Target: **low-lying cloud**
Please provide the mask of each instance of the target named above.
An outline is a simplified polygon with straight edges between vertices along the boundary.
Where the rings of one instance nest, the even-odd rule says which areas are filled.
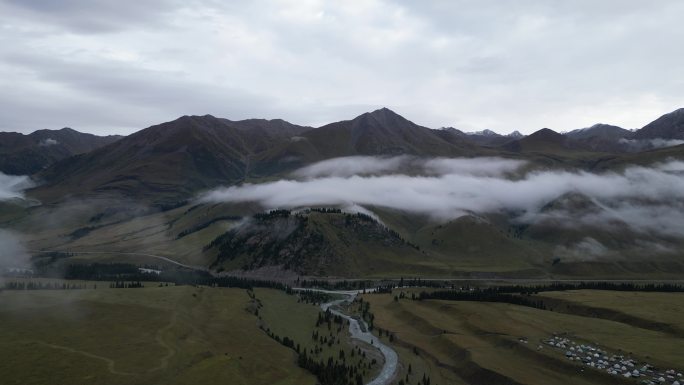
[[[502,176],[515,172],[527,163],[520,160],[507,159],[495,157],[465,158],[421,158],[403,155],[391,157],[357,156],[329,159],[300,169],[292,173],[296,177],[309,179],[324,177],[336,177],[369,176],[387,174],[399,174],[437,176],[450,174],[461,175],[488,176]]]
[[[672,139],[657,138],[653,139],[629,139],[623,138],[619,140],[619,143],[625,145],[629,150],[635,152],[654,149],[676,146],[684,144],[684,140]]]
[[[26,250],[22,244],[20,235],[11,231],[0,229],[0,272],[1,272],[7,269],[25,269],[30,267],[30,255]]]
[[[8,175],[0,172],[0,201],[7,200],[14,198],[23,198],[23,191],[33,186],[34,184],[28,176],[22,176]]]
[[[56,139],[48,138],[46,139],[45,139],[40,142],[39,141],[39,146],[47,147],[59,144],[59,143]]]
[[[299,208],[312,206],[385,207],[429,216],[439,220],[447,220],[473,213],[506,213],[513,216],[514,221],[529,223],[551,220],[570,226],[580,224],[608,229],[626,227],[637,232],[679,237],[684,233],[684,162],[672,161],[650,167],[630,167],[621,172],[594,173],[547,170],[524,171],[524,162],[499,158],[445,159],[419,160],[404,157],[388,158],[355,157],[328,160],[297,171],[293,175],[307,179],[288,179],[262,184],[249,184],[218,189],[204,195],[201,200],[212,202],[259,202],[267,208]],[[401,166],[413,163],[411,174],[403,173]],[[582,197],[579,202],[562,200],[568,196]]]
[[[588,261],[597,260],[610,254],[610,250],[594,238],[587,237],[578,242],[568,246],[560,245],[555,250],[555,256],[559,257],[566,261],[568,260],[579,261]]]

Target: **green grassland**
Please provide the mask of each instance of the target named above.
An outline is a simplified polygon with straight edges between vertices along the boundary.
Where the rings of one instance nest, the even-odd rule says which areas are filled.
[[[109,384],[294,384],[314,384],[316,378],[297,366],[295,352],[279,344],[259,329],[257,317],[249,310],[251,299],[245,290],[196,287],[157,287],[154,283],[143,289],[109,289],[100,281],[97,289],[72,290],[0,291],[0,376],[3,384],[69,384],[86,383]],[[308,309],[310,305],[298,304],[294,301],[291,311],[300,315],[299,307]]]
[[[417,383],[423,372],[429,373],[432,384],[470,383],[509,384],[596,384],[633,383],[568,361],[560,352],[545,346],[539,349],[540,342],[557,332],[569,336],[578,342],[596,344],[606,349],[663,367],[683,368],[681,358],[684,351],[684,339],[664,331],[658,331],[592,315],[572,314],[507,304],[429,300],[415,301],[404,299],[396,301],[388,294],[366,294],[363,299],[369,302],[375,325],[394,334],[393,346],[397,346],[402,364],[401,378],[406,378],[409,362],[412,368],[408,383]],[[603,292],[594,297],[595,292],[579,292],[543,293],[544,296],[555,297],[611,308],[676,326],[681,324],[683,312],[678,306],[684,299],[684,295],[667,293],[638,293],[629,299],[634,293]],[[521,338],[527,339],[528,343],[519,342]]]

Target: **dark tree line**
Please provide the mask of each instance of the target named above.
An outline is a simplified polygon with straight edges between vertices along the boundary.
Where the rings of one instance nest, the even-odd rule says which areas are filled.
[[[262,213],[258,213],[253,215],[253,218],[257,220],[258,221],[263,221],[278,218],[288,218],[291,214],[291,210],[278,209],[276,210],[272,210],[268,212]]]
[[[316,376],[321,385],[363,385],[363,380],[362,375],[355,366],[349,366],[344,363],[340,363],[331,357],[326,361],[316,359],[308,356],[306,350],[299,353],[298,361],[298,365]]]
[[[138,281],[130,282],[121,281],[118,281],[110,283],[109,287],[112,288],[144,288],[144,284],[142,282]]]
[[[61,259],[65,259],[73,256],[74,254],[68,252],[53,251],[49,252],[41,252],[32,256],[31,260],[34,266],[42,266],[49,265]]]
[[[546,307],[543,302],[544,301],[532,299],[526,296],[504,293],[500,293],[487,290],[457,291],[446,290],[444,291],[421,292],[417,298],[417,300],[437,299],[438,300],[464,301],[487,302],[496,302],[513,304],[515,305],[531,307],[539,309],[546,310]]]
[[[338,208],[312,208],[306,211],[321,213],[326,214],[341,214],[342,210]]]
[[[202,230],[217,222],[227,220],[235,221],[243,218],[239,216],[233,216],[227,215],[229,216],[221,216],[217,217],[205,222],[196,225],[182,231],[177,235],[177,240],[191,234]]]
[[[300,280],[298,277],[295,282],[295,286],[305,288],[319,288],[329,290],[362,290],[368,288],[374,287],[374,282],[369,280],[351,281],[344,280],[342,281],[333,282],[325,280],[317,280],[313,279],[307,280]]]
[[[301,290],[295,292],[298,297],[298,302],[301,302],[315,304],[319,304],[330,301],[330,299],[333,297],[329,294],[317,291],[307,290]]]
[[[598,281],[594,282],[560,283],[544,284],[546,285],[515,285],[497,286],[476,290],[498,293],[510,293],[535,294],[540,292],[553,291],[582,290],[597,290],[620,291],[657,292],[684,292],[684,285],[662,283],[658,284],[652,283],[648,284],[608,282],[601,282]],[[464,288],[464,290],[470,290],[469,286]]]
[[[278,282],[227,276],[218,277],[210,274],[209,272],[182,268],[177,268],[164,270],[159,274],[153,273],[144,273],[139,270],[139,266],[123,263],[94,263],[92,264],[81,264],[69,265],[57,270],[43,270],[41,276],[67,279],[72,280],[146,282],[164,282],[179,285],[200,285],[214,287],[229,287],[249,289],[257,287],[271,288],[293,293],[288,286]],[[160,270],[158,266],[145,265],[146,269]]]
[[[46,282],[32,282],[34,281],[25,282],[6,282],[3,288],[5,290],[79,290],[87,288],[85,284],[64,283]]]

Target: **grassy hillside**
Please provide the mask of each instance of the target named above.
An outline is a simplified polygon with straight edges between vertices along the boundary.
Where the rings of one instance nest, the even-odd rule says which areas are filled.
[[[300,274],[354,277],[407,273],[412,270],[425,271],[435,270],[434,261],[429,259],[414,246],[408,243],[397,234],[365,215],[346,214],[339,212],[319,212],[313,211],[301,214],[292,214],[286,211],[257,216],[240,226],[232,229],[212,242],[210,250],[215,250],[217,257],[216,266],[225,270],[244,269],[254,269],[266,266],[279,266],[286,270],[292,270]]]

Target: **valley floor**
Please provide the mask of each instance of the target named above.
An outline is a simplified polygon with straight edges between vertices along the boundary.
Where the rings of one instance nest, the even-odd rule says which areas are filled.
[[[144,288],[111,289],[108,282],[68,281],[80,290],[0,290],[0,376],[3,384],[222,384],[298,384],[333,383],[311,365],[328,362],[345,366],[337,369],[352,383],[367,383],[377,376],[384,363],[382,355],[370,345],[350,338],[348,321],[321,313],[319,304],[334,298],[287,294],[280,290],[257,288],[252,290],[146,283]],[[347,314],[366,319],[374,335],[397,352],[400,361],[392,384],[527,384],[636,384],[648,377],[626,378],[569,358],[567,350],[581,345],[654,368],[650,377],[663,375],[668,385],[678,380],[677,373],[683,372],[684,336],[684,293],[660,293],[577,290],[538,293],[529,297],[546,303],[546,310],[513,304],[438,300],[411,300],[411,294],[430,289],[402,288],[387,294],[363,294],[342,310]],[[563,340],[569,345],[563,349],[549,343]]]

